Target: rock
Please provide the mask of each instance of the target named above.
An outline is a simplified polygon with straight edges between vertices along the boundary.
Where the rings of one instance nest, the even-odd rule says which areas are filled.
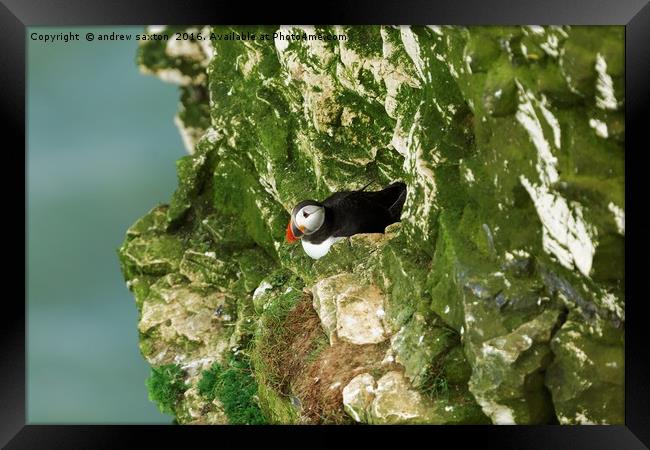
[[[425,420],[426,411],[421,397],[419,393],[411,389],[410,385],[401,372],[391,371],[384,375],[377,381],[368,373],[361,374],[352,379],[343,390],[343,401],[346,411],[358,422],[382,424],[412,423]]]
[[[314,308],[318,314],[324,330],[327,334],[331,343],[333,340],[333,336],[336,330],[337,319],[336,316],[336,297],[344,285],[348,285],[354,282],[352,277],[347,274],[342,274],[320,280],[312,289],[313,301]]]
[[[122,250],[122,254],[124,258],[128,258],[130,264],[134,265],[137,270],[142,273],[152,275],[164,275],[178,270],[182,248],[181,244],[175,237],[163,235],[158,237],[146,239],[142,237],[136,237],[129,242]]]
[[[187,250],[184,254],[178,271],[192,282],[198,285],[205,284],[205,285],[226,286],[228,283],[228,265],[223,261],[217,258],[215,252],[200,252],[193,250]]]
[[[624,387],[624,368],[625,362],[623,345],[624,335],[623,330],[614,327],[610,324],[599,319],[595,325],[587,325],[573,313],[550,342],[555,358],[547,370],[546,384],[551,391],[558,419],[561,424],[611,424],[624,422],[624,398],[619,394]]]
[[[380,378],[377,382],[377,386],[375,392],[375,398],[372,405],[372,423],[390,424],[395,423],[407,423],[419,420],[423,421],[425,414],[425,409],[420,394],[411,388],[409,383],[400,372],[391,371]]]
[[[138,329],[145,336],[156,336],[155,347],[161,347],[165,350],[162,354],[151,351],[145,352],[145,357],[157,363],[173,361],[178,362],[175,357],[182,357],[186,364],[189,356],[204,357],[219,347],[223,348],[218,342],[214,342],[210,337],[211,333],[216,333],[224,327],[220,322],[225,319],[231,319],[228,314],[230,310],[223,295],[219,293],[206,294],[186,286],[176,286],[169,289],[154,287],[150,296],[143,303]],[[216,317],[215,311],[221,309],[225,311],[220,318]],[[167,352],[169,346],[175,347],[176,354]],[[163,302],[156,298],[156,294],[163,298]]]
[[[140,349],[150,365],[175,364],[186,368],[188,388],[174,410],[179,423],[222,423],[229,420],[218,401],[198,396],[196,369],[209,361],[229,366],[233,352],[255,377],[245,397],[256,418],[255,401],[267,420],[274,423],[518,423],[624,423],[623,355],[625,318],[624,35],[620,27],[511,26],[501,27],[401,26],[167,27],[157,31],[213,33],[216,38],[183,42],[141,41],[136,58],[141,70],[180,85],[180,104],[176,122],[189,154],[177,161],[178,187],[167,203],[153,208],[128,229],[118,254],[127,287],[133,292],[139,314]],[[337,191],[358,189],[369,182],[377,189],[400,179],[409,187],[400,221],[383,233],[358,235],[335,244],[324,257],[314,262],[300,247],[283,241],[290,211],[301,199],[323,199]],[[280,39],[276,33],[305,35],[319,33],[346,36],[347,40]],[[292,348],[262,353],[261,336],[272,336]],[[336,389],[320,388],[313,378],[342,383]],[[259,39],[216,39],[233,35],[255,34]],[[296,384],[299,374],[316,374]],[[278,367],[288,376],[278,381]]]
[[[411,320],[391,337],[391,349],[395,356],[395,361],[405,367],[405,375],[415,387],[420,387],[432,361],[451,347],[458,344],[452,335],[443,329],[427,322],[421,314],[416,313]]]
[[[463,347],[459,345],[451,349],[445,357],[444,370],[444,377],[449,383],[461,385],[469,381],[472,372],[472,368],[465,357],[463,351]]]
[[[489,72],[486,81],[483,99],[483,105],[486,111],[492,116],[499,117],[514,114],[517,109],[517,89],[515,81],[515,74],[509,64],[502,63],[496,64],[494,69]]]
[[[361,279],[350,274],[341,274],[322,280],[312,288],[314,309],[318,312],[324,329],[332,341],[336,337],[357,345],[374,344],[384,341],[386,338],[382,321],[384,313],[383,307],[384,297],[380,290],[373,285],[363,284]]]
[[[557,322],[559,310],[547,310],[529,322],[525,323],[510,333],[484,341],[479,348],[470,347],[474,353],[473,370],[468,387],[481,406],[484,413],[490,417],[495,424],[538,423],[547,423],[552,412],[550,402],[539,388],[543,381],[543,372],[552,357],[548,343],[551,333]]]
[[[344,387],[342,392],[343,398],[343,404],[347,413],[357,422],[369,423],[372,403],[375,397],[376,382],[371,374],[365,373],[359,375],[354,378]]]
[[[383,295],[377,287],[371,285],[350,287],[337,295],[336,299],[337,335],[340,339],[359,345],[380,343],[386,339],[382,321],[383,313]]]
[[[472,72],[486,72],[500,55],[500,50],[498,42],[486,32],[482,33],[478,31],[471,35],[466,45],[464,52],[464,58]]]

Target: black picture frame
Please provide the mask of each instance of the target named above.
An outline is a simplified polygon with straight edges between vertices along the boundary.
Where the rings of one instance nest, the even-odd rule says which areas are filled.
[[[644,263],[633,263],[645,254],[647,225],[642,203],[644,194],[641,158],[645,150],[641,143],[648,102],[648,82],[650,78],[650,6],[646,0],[508,0],[490,1],[472,0],[437,2],[423,0],[381,1],[362,0],[350,4],[342,0],[333,0],[312,4],[271,2],[253,6],[246,2],[196,1],[184,3],[164,1],[38,0],[2,0],[0,7],[0,35],[4,44],[0,53],[0,92],[5,145],[3,191],[17,204],[20,199],[15,183],[23,183],[25,203],[27,199],[25,108],[27,26],[122,25],[205,23],[250,24],[267,23],[360,24],[425,24],[494,25],[515,24],[626,25],[626,213],[628,217],[626,257],[628,284],[626,316],[625,426],[525,426],[503,427],[486,426],[336,427],[186,427],[114,425],[96,426],[26,425],[25,354],[25,308],[17,296],[5,295],[0,368],[0,443],[8,448],[124,448],[144,438],[150,447],[155,442],[171,443],[177,440],[186,444],[205,437],[221,445],[236,437],[238,445],[263,433],[270,436],[289,431],[291,441],[300,444],[303,434],[327,431],[333,438],[355,432],[367,439],[393,437],[397,432],[410,442],[415,439],[438,443],[448,439],[456,445],[468,439],[493,448],[576,449],[641,449],[650,445],[650,352],[644,333],[646,295],[642,295]],[[6,241],[18,242],[17,236],[24,236],[25,256],[28,243],[26,232],[28,216],[4,211],[5,223],[15,227],[4,235]],[[11,280],[19,280],[19,264],[11,263],[4,276]],[[24,298],[27,302],[27,274],[25,270]],[[15,143],[12,147],[5,143],[10,139]],[[7,162],[18,167],[8,169]]]

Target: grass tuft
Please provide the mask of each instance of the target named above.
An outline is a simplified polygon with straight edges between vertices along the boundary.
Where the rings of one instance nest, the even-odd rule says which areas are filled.
[[[176,414],[176,408],[182,396],[189,386],[184,381],[184,372],[178,365],[172,364],[168,364],[157,367],[152,367],[151,375],[146,381],[150,400],[156,402],[161,412],[174,415]]]
[[[216,362],[208,371],[203,371],[202,376],[197,385],[198,390],[201,395],[210,401],[217,399],[222,403],[224,410],[230,424],[258,425],[267,423],[257,402],[258,386],[253,376],[248,359],[241,355],[230,353],[226,367]]]

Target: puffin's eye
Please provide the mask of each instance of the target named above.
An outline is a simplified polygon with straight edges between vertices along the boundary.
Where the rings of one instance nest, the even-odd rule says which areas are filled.
[[[310,214],[306,212],[303,212],[303,215],[306,219]]]

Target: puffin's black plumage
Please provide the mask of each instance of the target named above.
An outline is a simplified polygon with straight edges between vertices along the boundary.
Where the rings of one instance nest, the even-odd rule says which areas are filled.
[[[383,233],[386,227],[392,223],[399,222],[402,210],[406,197],[406,185],[402,182],[396,182],[379,191],[372,192],[363,190],[337,192],[321,202],[308,201],[302,202],[294,208],[294,214],[307,204],[312,204],[323,206],[325,210],[325,220],[322,226],[316,231],[308,235],[304,235],[302,239],[314,244],[319,244],[331,237],[347,237],[361,233]]]

